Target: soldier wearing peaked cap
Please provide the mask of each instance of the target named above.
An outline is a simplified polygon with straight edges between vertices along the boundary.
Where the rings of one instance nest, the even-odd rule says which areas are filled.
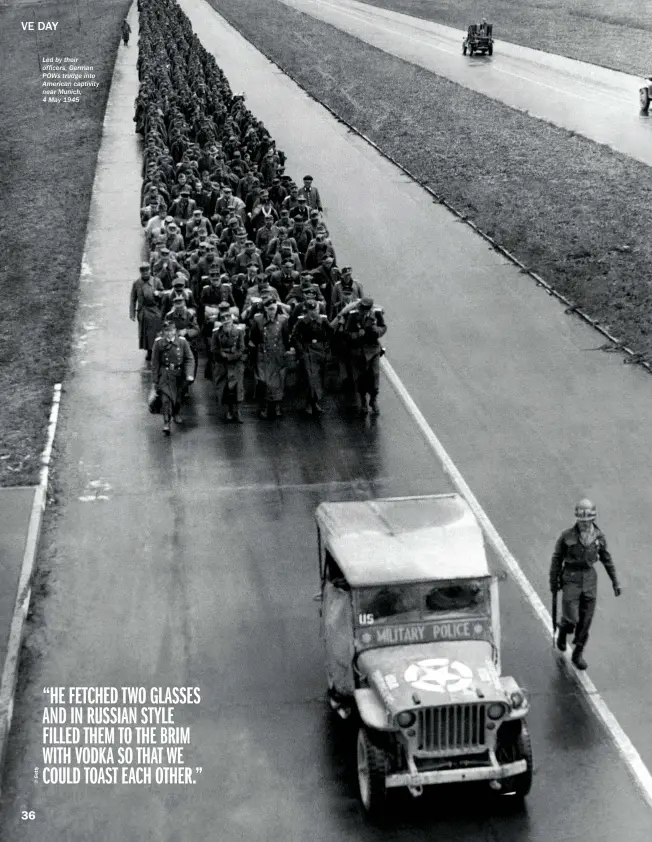
[[[551,591],[555,599],[558,591],[562,590],[562,614],[557,641],[557,648],[565,652],[567,644],[567,635],[574,631],[574,647],[572,660],[577,669],[584,670],[588,667],[582,653],[587,643],[597,600],[597,574],[596,567],[598,560],[602,563],[612,583],[615,596],[619,596],[621,591],[612,557],[608,550],[605,535],[595,523],[597,514],[595,505],[589,499],[582,499],[575,507],[576,524],[563,532],[556,543],[552,557],[549,577]]]
[[[185,337],[179,336],[173,318],[164,321],[162,334],[154,343],[152,355],[152,384],[161,398],[163,421],[163,433],[170,436],[170,422],[172,418],[179,424],[183,422],[179,415],[181,403],[189,385],[194,379],[195,360],[189,344]]]
[[[223,301],[218,306],[218,321],[212,333],[210,350],[212,362],[213,378],[218,403],[225,408],[225,420],[241,423],[240,405],[244,398],[244,380],[245,362],[247,355],[244,326],[234,324],[233,314],[228,301]]]
[[[130,296],[129,313],[132,321],[138,321],[138,334],[139,348],[147,351],[146,360],[151,360],[154,342],[161,326],[160,311],[160,297],[163,292],[163,287],[160,280],[156,277],[152,278],[149,263],[143,262],[139,267],[140,277],[133,283]]]
[[[299,386],[305,398],[305,410],[307,414],[320,415],[323,410],[321,405],[323,391],[327,349],[331,331],[327,317],[319,312],[319,304],[314,296],[304,302],[302,315],[298,317],[291,334],[290,345],[296,349],[299,361]]]

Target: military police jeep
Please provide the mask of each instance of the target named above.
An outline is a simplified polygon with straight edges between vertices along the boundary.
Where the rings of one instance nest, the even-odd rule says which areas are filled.
[[[321,630],[325,641],[329,702],[343,719],[357,713],[357,767],[361,801],[368,814],[382,814],[389,788],[405,787],[417,797],[426,785],[485,780],[495,790],[525,798],[532,784],[532,752],[525,718],[528,712],[528,699],[512,677],[501,676],[498,582],[488,569],[482,533],[470,508],[458,494],[446,494],[359,502],[323,503],[316,509],[321,577]]]

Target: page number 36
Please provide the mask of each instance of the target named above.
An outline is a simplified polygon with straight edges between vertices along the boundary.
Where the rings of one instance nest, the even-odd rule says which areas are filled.
[[[22,811],[21,812],[21,819],[24,820],[35,820],[35,812],[34,810],[26,811],[28,810],[24,810]]]

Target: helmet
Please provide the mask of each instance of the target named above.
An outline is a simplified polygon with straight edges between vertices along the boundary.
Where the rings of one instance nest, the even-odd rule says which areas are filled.
[[[575,507],[575,517],[578,522],[591,522],[595,520],[597,513],[595,505],[588,499],[584,498],[577,503]]]

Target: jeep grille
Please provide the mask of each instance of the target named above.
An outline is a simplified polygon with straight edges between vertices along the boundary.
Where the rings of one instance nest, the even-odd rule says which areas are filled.
[[[484,704],[463,704],[421,709],[417,710],[418,736],[418,750],[425,752],[444,752],[463,753],[469,751],[484,750],[485,743],[486,708]]]

